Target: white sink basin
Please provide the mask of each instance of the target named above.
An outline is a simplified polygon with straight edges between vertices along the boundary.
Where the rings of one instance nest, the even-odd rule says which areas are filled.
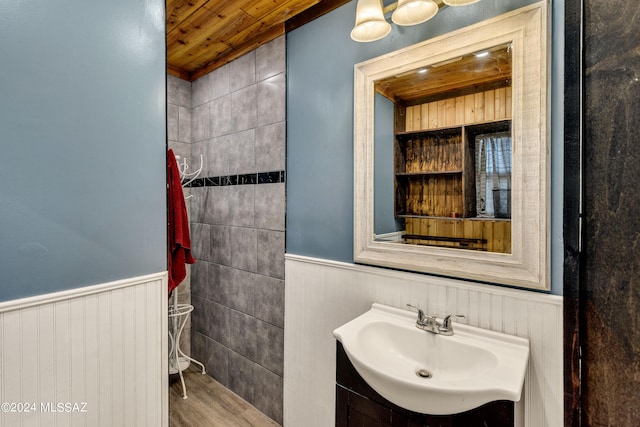
[[[522,338],[456,323],[453,336],[439,335],[416,328],[416,314],[409,311],[373,303],[371,310],[335,330],[334,335],[342,344],[352,364],[367,383],[383,397],[401,407],[417,412],[436,415],[460,413],[496,400],[519,401],[529,358],[529,341]]]

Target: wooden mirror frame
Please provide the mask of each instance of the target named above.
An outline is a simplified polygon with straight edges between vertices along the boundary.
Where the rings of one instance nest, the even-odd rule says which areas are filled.
[[[547,11],[547,1],[542,1],[473,25],[367,61],[356,65],[354,80],[354,262],[480,281],[543,290],[550,290],[550,164],[549,89],[550,85],[548,40],[550,21]],[[374,241],[374,101],[376,81],[506,43],[511,43],[513,48],[512,117],[513,170],[512,175],[512,249],[510,254]]]

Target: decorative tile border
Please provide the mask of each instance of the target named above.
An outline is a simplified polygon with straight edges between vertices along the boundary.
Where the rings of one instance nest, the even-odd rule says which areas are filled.
[[[246,185],[280,183],[285,183],[285,170],[281,171],[263,172],[257,173],[232,175],[198,178],[194,180],[185,187],[191,188],[200,187],[223,186]]]

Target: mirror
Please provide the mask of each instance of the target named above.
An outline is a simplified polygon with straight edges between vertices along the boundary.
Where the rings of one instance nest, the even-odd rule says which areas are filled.
[[[354,141],[355,145],[355,262],[531,288],[549,289],[548,189],[549,181],[547,98],[547,2],[541,2],[434,39],[355,65]]]
[[[374,212],[374,240],[504,253],[511,252],[511,192],[512,138],[511,131],[512,65],[511,44],[503,44],[376,81],[374,157],[379,160],[375,167],[374,187],[376,204]],[[393,203],[393,211],[384,208],[383,204]],[[393,180],[393,186],[385,185],[388,180]]]

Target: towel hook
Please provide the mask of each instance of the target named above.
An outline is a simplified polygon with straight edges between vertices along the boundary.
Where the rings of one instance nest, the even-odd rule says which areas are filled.
[[[187,162],[186,158],[182,158],[182,162],[178,163],[178,167],[182,182],[182,186],[185,187],[195,180],[200,174],[203,168],[203,156],[204,155],[200,154],[200,163],[199,167],[196,171],[192,172],[188,172],[190,168]],[[180,160],[180,156],[176,156],[177,159]]]
[[[201,172],[203,168],[203,156],[204,155],[200,154],[200,166],[196,171],[192,172],[188,172],[190,167],[187,162],[186,158],[182,158],[181,164],[179,161],[181,157],[176,154],[176,158],[182,184],[182,188],[187,186],[196,179],[197,179]],[[185,197],[186,200],[193,197],[192,193],[191,195]]]

